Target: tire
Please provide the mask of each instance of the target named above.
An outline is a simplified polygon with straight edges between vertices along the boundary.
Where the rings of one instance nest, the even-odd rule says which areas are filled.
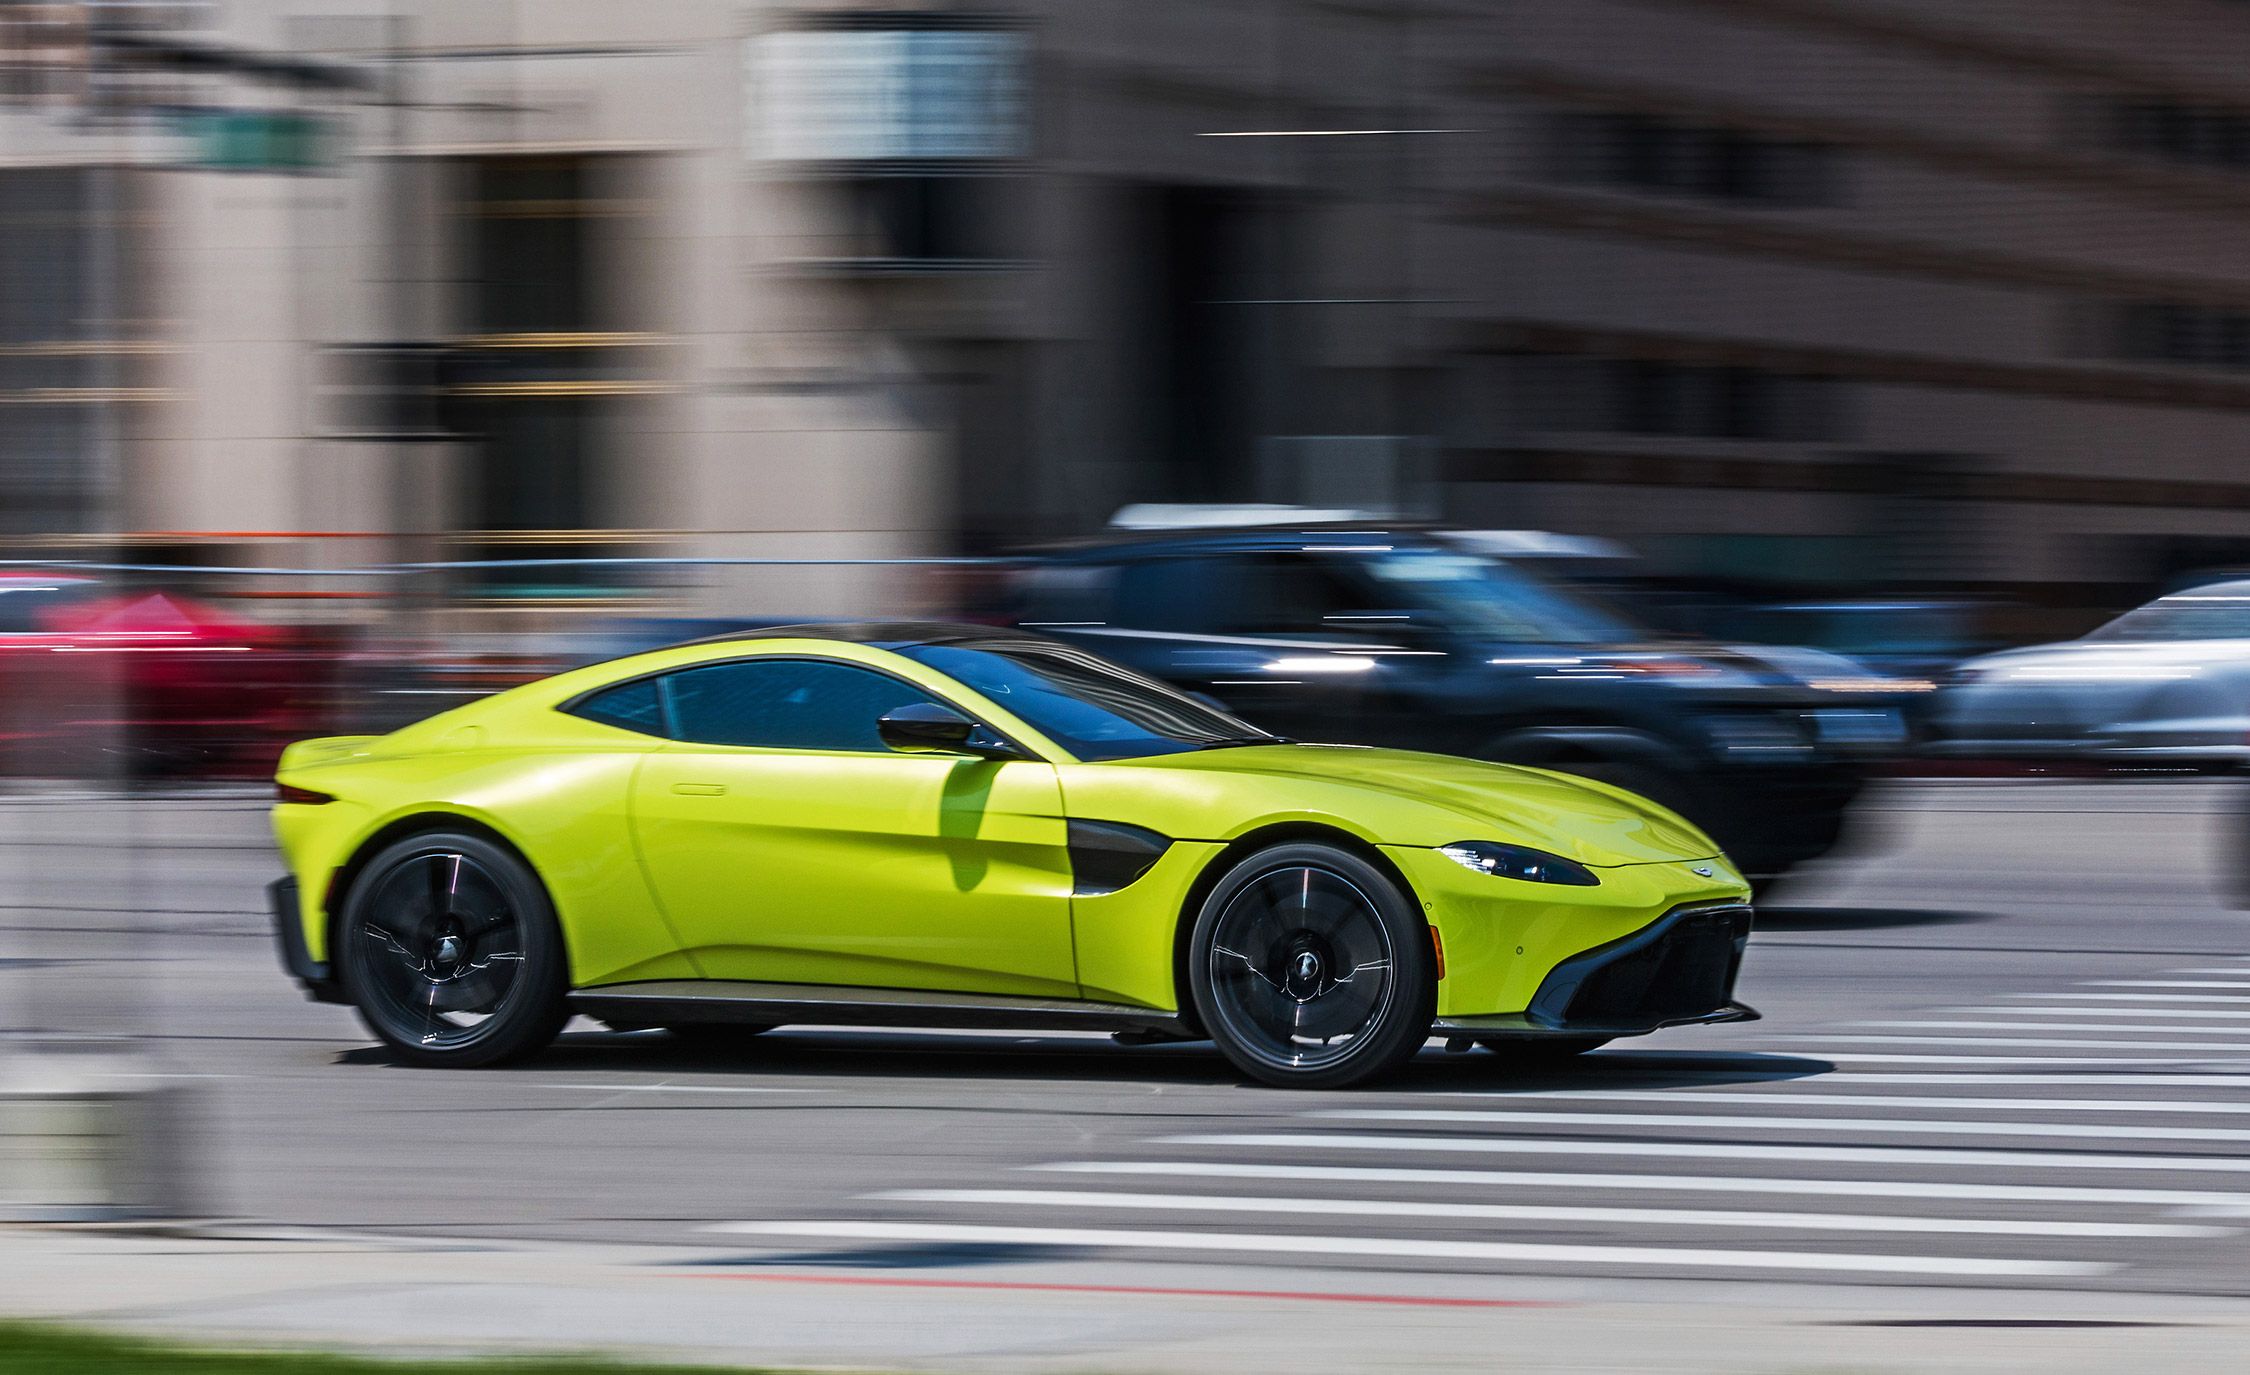
[[[461,832],[431,831],[404,838],[375,854],[351,885],[336,933],[336,961],[345,993],[370,1031],[408,1064],[467,1069],[531,1057],[553,1043],[567,1020],[567,958],[549,900],[537,876],[516,855],[481,837]]]
[[[1608,1044],[1614,1037],[1493,1038],[1479,1043],[1495,1052],[1513,1068],[1537,1070],[1566,1065],[1583,1055]]]
[[[1427,1041],[1434,1016],[1436,983],[1431,938],[1418,906],[1391,877],[1349,850],[1323,843],[1288,843],[1261,850],[1236,863],[1217,883],[1198,911],[1188,948],[1191,991],[1202,1025],[1229,1061],[1249,1077],[1278,1087],[1324,1089],[1362,1084],[1396,1069]]]

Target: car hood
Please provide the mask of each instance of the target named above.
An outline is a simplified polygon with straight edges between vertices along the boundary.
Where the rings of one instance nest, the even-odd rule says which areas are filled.
[[[1235,748],[1163,756],[1138,762],[1165,768],[1224,774],[1283,783],[1292,795],[1310,796],[1318,788],[1358,790],[1454,814],[1460,831],[1427,840],[1430,844],[1480,840],[1527,845],[1592,866],[1603,867],[1718,857],[1718,846],[1680,816],[1623,790],[1554,772],[1439,755],[1352,746],[1284,745]]]

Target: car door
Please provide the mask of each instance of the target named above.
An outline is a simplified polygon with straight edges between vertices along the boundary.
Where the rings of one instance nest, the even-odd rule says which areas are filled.
[[[900,754],[883,747],[875,723],[888,709],[936,699],[919,687],[869,666],[815,658],[768,656],[686,668],[661,678],[674,744],[649,756],[635,778],[634,828],[649,881],[690,952],[709,978],[1065,997],[1077,995],[1069,909],[1071,879],[1056,769],[1043,761]]]

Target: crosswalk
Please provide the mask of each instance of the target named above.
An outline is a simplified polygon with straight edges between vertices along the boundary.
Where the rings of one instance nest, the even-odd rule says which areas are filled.
[[[1319,1266],[1630,1276],[1818,1276],[1830,1282],[1939,1282],[2150,1287],[2170,1273],[2240,1270],[2250,1239],[2250,996],[2250,961],[2214,963],[2206,963],[1883,1019],[1787,1029],[1767,1022],[1711,1052],[1617,1044],[1563,1073],[1420,1076],[1405,1088],[1343,1096],[1257,1094],[1255,1105],[1106,1142],[1099,1150],[1024,1160],[1001,1176],[864,1192],[824,1215],[724,1223],[737,1236],[846,1245],[978,1246]]]

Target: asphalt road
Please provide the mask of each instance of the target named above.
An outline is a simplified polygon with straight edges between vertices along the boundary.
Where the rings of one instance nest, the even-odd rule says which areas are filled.
[[[731,1056],[696,1055],[660,1034],[615,1035],[581,1022],[547,1058],[511,1071],[430,1072],[389,1064],[345,1010],[302,1002],[274,965],[260,889],[275,872],[260,799],[237,791],[121,800],[38,788],[0,796],[0,1025],[17,1041],[128,1035],[198,1095],[197,1128],[181,1143],[219,1213],[271,1222],[396,1234],[647,1243],[705,1248],[708,1263],[952,1274],[1031,1260],[1162,1262],[1215,1287],[1260,1267],[1355,1272],[2250,1294],[2250,916],[2226,909],[2216,884],[2232,784],[1896,784],[1869,799],[1857,851],[1766,896],[1740,991],[1766,1020],[1622,1042],[1563,1072],[1528,1076],[1493,1054],[1427,1051],[1393,1085],[1322,1096],[1245,1086],[1207,1046],[1122,1049],[1097,1036],[784,1029]]]

